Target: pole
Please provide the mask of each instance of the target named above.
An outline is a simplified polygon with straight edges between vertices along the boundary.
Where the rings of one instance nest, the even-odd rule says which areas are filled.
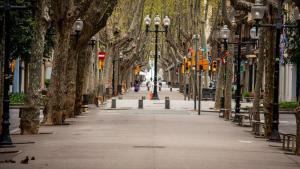
[[[277,27],[276,30],[276,50],[275,63],[274,82],[274,88],[273,93],[274,91],[273,105],[272,124],[272,133],[270,139],[272,141],[280,141],[280,135],[278,130],[279,122],[279,91],[280,69],[280,47],[279,49],[280,44],[281,28]],[[278,20],[279,23],[281,19],[279,18],[278,18],[279,22]]]
[[[157,91],[157,65],[158,49],[158,34],[159,30],[158,29],[158,25],[155,25],[155,59],[154,63],[155,61],[154,66],[154,90],[152,100],[159,100],[158,94]]]
[[[194,109],[196,112],[197,106],[197,78],[198,68],[197,63],[198,65],[197,61],[198,63],[198,48],[197,39],[196,35],[197,37],[196,33],[194,36],[195,36],[194,40],[195,46],[195,60],[194,75],[194,93],[193,91],[194,95]]]
[[[10,124],[9,120],[10,116],[9,107],[10,100],[9,99],[9,94],[10,74],[10,68],[9,66],[10,50],[10,8],[6,6],[10,6],[10,0],[6,0],[5,3],[5,21],[4,25],[5,29],[5,44],[4,73],[4,86],[3,105],[3,113],[2,120],[3,118],[2,125],[2,133],[0,143],[0,145],[12,145],[12,140],[11,140],[9,128]]]
[[[114,97],[115,89],[115,59],[113,59],[113,71],[112,84],[112,94]]]
[[[119,95],[121,94],[121,90],[120,81],[120,61],[121,61],[119,57],[118,62],[118,78],[117,83],[118,83],[117,87],[117,91]]]
[[[235,110],[235,114],[234,121],[236,122],[239,120],[236,118],[240,117],[236,115],[240,114],[240,106],[241,90],[241,78],[240,74],[241,60],[241,47],[242,43],[241,45],[242,37],[242,28],[240,24],[239,29],[239,33],[238,50],[237,61],[236,78],[236,83],[237,87],[236,90],[235,103],[236,101]]]

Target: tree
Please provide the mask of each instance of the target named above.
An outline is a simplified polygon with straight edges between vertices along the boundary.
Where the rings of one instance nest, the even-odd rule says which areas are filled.
[[[289,38],[288,43],[289,44],[287,50],[288,57],[286,61],[287,62],[295,64],[297,67],[297,77],[298,79],[300,74],[300,61],[299,57],[300,53],[300,39],[299,41],[300,36],[298,33],[299,30],[288,30],[287,33]],[[300,96],[299,79],[297,81],[298,91],[298,106],[295,111],[296,111],[295,117],[296,117],[297,130],[296,137],[296,154],[299,155],[300,155]],[[288,21],[287,24],[296,24],[296,22],[294,22]],[[299,6],[300,8],[300,5],[298,2]]]
[[[54,48],[53,68],[51,76],[51,82],[47,96],[49,100],[46,106],[45,113],[44,123],[49,125],[56,124],[63,124],[65,117],[69,115],[68,107],[74,111],[74,103],[68,104],[67,99],[69,93],[67,89],[69,85],[65,83],[68,78],[67,66],[68,64],[70,40],[73,29],[72,29],[75,22],[79,17],[86,18],[85,22],[87,23],[82,32],[88,31],[86,33],[82,33],[76,46],[80,49],[86,45],[92,36],[104,27],[108,18],[111,14],[118,0],[108,0],[104,1],[98,0],[88,0],[80,1],[70,0],[66,1],[52,0],[51,5],[53,11],[53,15],[52,17],[55,29],[57,33],[56,38],[56,44]],[[76,85],[72,85],[72,89],[70,102],[75,102],[75,96],[74,87],[76,90]],[[75,52],[73,56],[77,58],[77,53]],[[95,22],[95,18],[99,18],[99,20]],[[75,83],[73,80],[69,83]],[[106,10],[99,11],[104,8]],[[73,61],[71,64],[75,65]],[[73,70],[76,70],[73,66]],[[68,108],[65,108],[67,104]]]
[[[256,77],[255,88],[253,106],[253,110],[252,110],[254,114],[254,120],[259,121],[260,121],[260,100],[262,84],[264,68],[265,58],[264,48],[265,44],[265,36],[260,36],[259,43],[259,52],[257,60],[257,66]],[[264,29],[261,34],[265,34],[266,32]]]
[[[3,66],[4,61],[3,63],[4,55],[4,33],[3,26],[1,26],[0,29],[0,90],[1,88],[0,93],[0,118],[1,116],[0,120],[0,124],[2,124],[2,119],[3,111],[2,106],[3,108],[3,82],[4,84],[3,78],[4,77],[3,74],[4,69],[3,71],[4,65]],[[2,17],[0,17],[0,25],[3,25],[4,21],[4,18]],[[2,125],[0,125],[0,131],[2,131]]]
[[[44,50],[45,42],[45,38],[48,27],[50,21],[49,12],[49,1],[41,0],[36,0],[35,24],[33,38],[31,50],[31,56],[29,60],[29,80],[30,82],[28,86],[27,96],[26,101],[26,105],[30,105],[30,108],[24,110],[21,116],[20,124],[21,134],[37,134],[39,127],[39,118],[40,108],[39,108],[41,101],[40,83],[41,79],[41,67],[43,59]]]

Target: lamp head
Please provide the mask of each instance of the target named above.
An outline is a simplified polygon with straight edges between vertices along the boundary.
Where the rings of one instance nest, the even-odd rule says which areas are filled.
[[[81,20],[80,18],[76,20],[74,24],[74,28],[76,32],[81,32],[83,28],[83,20]]]
[[[156,15],[154,19],[154,22],[155,26],[156,26],[160,25],[161,20],[159,16],[160,15]]]
[[[150,26],[151,22],[151,19],[149,15],[147,15],[144,19],[144,21],[146,25],[146,26]]]
[[[167,16],[166,15],[163,21],[163,23],[165,27],[169,27],[170,23],[170,18]]]
[[[223,25],[225,26],[220,30],[220,38],[225,40],[229,40],[228,39],[230,35],[230,30],[229,30],[227,25]]]
[[[251,13],[252,19],[259,21],[263,19],[266,9],[266,7],[262,4],[262,0],[256,0],[254,5],[253,5],[251,9]]]

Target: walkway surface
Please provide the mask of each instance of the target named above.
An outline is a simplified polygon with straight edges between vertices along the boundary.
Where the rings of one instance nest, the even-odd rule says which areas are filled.
[[[285,154],[280,148],[280,144],[267,142],[263,139],[254,138],[251,134],[249,128],[243,128],[235,125],[218,117],[217,113],[204,112],[199,116],[195,115],[190,106],[186,110],[173,108],[174,104],[172,100],[173,97],[182,97],[179,93],[175,91],[171,94],[166,92],[171,98],[171,110],[165,110],[161,104],[154,104],[149,101],[149,106],[142,110],[140,110],[135,107],[130,107],[133,105],[137,106],[137,96],[132,91],[123,96],[123,100],[118,101],[116,110],[110,109],[110,102],[104,107],[100,108],[90,105],[89,111],[76,118],[67,120],[71,125],[59,126],[45,126],[41,127],[41,134],[33,136],[11,135],[15,143],[30,142],[36,142],[32,144],[16,144],[16,148],[4,149],[0,149],[0,151],[13,150],[20,150],[20,154],[0,154],[2,160],[5,157],[12,156],[16,163],[0,163],[0,168],[7,169],[129,169],[254,169],[300,169],[300,157]],[[27,156],[31,157],[34,156],[36,160],[29,160],[29,164],[20,164],[20,161]],[[203,102],[204,106],[210,105],[210,103]],[[160,96],[164,95],[160,92]]]

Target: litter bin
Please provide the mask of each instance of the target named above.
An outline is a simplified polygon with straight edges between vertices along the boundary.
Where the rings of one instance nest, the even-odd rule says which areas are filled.
[[[87,94],[84,94],[83,96],[83,100],[82,104],[84,105],[88,105],[89,101],[89,98]]]

